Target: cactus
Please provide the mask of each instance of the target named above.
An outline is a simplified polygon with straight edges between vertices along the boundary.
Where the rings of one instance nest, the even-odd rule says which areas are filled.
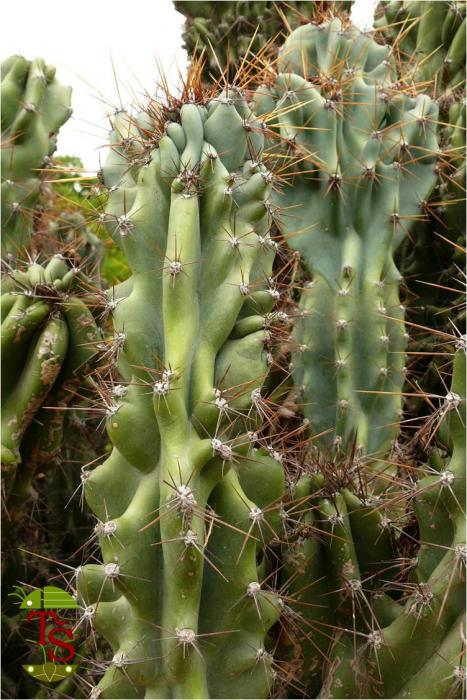
[[[408,312],[412,322],[435,329],[446,338],[451,332],[453,323],[461,333],[465,327],[462,296],[456,289],[462,289],[463,283],[458,271],[465,266],[465,84],[464,78],[465,60],[465,2],[384,2],[378,7],[376,24],[379,33],[391,46],[392,53],[397,56],[402,74],[411,77],[425,91],[438,101],[440,112],[440,154],[437,166],[437,184],[430,199],[424,203],[427,220],[417,222],[413,229],[411,241],[406,241],[399,252],[400,269],[407,281]],[[422,383],[426,391],[439,392],[442,388],[439,381],[439,358],[435,357],[428,365],[425,358],[433,346],[435,337],[427,331],[419,334],[409,351],[424,353],[414,369],[419,377],[423,375]],[[453,318],[448,318],[447,310],[452,307],[457,310]],[[419,411],[423,411],[423,402],[419,402]]]
[[[460,695],[465,678],[463,627],[465,611],[465,341],[451,335],[445,345],[437,389],[427,397],[434,412],[414,431],[402,421],[407,336],[404,307],[400,304],[401,275],[417,269],[408,242],[427,213],[426,202],[447,156],[438,152],[436,104],[410,81],[402,82],[392,51],[338,19],[318,20],[291,33],[275,64],[264,61],[263,82],[249,107],[239,88],[202,89],[196,64],[180,98],[150,104],[137,116],[117,111],[111,118],[110,150],[101,176],[107,191],[93,211],[127,259],[133,277],[90,300],[90,281],[72,266],[80,250],[17,270],[10,268],[2,299],[2,332],[5,356],[2,460],[5,501],[12,523],[18,527],[38,469],[55,465],[62,438],[64,411],[85,380],[99,392],[89,415],[104,416],[110,447],[99,467],[94,452],[81,467],[81,491],[96,520],[90,543],[99,546],[101,558],[73,568],[72,590],[80,599],[79,640],[90,623],[101,638],[84,691],[92,698],[441,697]],[[452,163],[461,171],[462,116],[455,103],[450,126],[440,140]],[[83,523],[71,514],[49,525],[42,552],[54,557],[66,545],[57,529]],[[198,13],[257,12],[258,3],[197,3]],[[9,646],[6,693],[18,696],[30,683],[10,675],[22,646]],[[68,478],[44,483],[52,510],[59,510],[63,490],[76,491]],[[8,586],[25,562],[13,557],[7,571]],[[65,216],[43,213],[42,225],[56,219],[59,237]],[[69,678],[54,691],[57,696],[74,694]],[[454,354],[453,380],[447,379],[445,354]],[[251,65],[236,83],[247,85],[258,64]],[[7,636],[15,634],[16,619],[4,617]],[[93,317],[105,321],[108,336],[102,339]],[[455,206],[447,208],[454,232],[459,217]],[[281,370],[290,353],[293,381]],[[294,255],[278,244],[276,224]],[[101,362],[92,377],[87,377],[98,352]],[[444,308],[444,295],[432,303]],[[89,658],[86,640],[80,651]]]
[[[295,496],[301,505],[298,518],[293,507],[288,510],[289,521],[300,534],[290,548],[284,563],[284,576],[295,575],[288,594],[297,600],[290,611],[301,624],[282,648],[284,657],[294,640],[294,657],[303,659],[295,675],[295,682],[305,697],[360,698],[387,697],[437,698],[460,697],[465,676],[463,630],[465,611],[465,342],[458,343],[451,386],[433,417],[438,425],[436,447],[431,436],[427,451],[427,464],[408,458],[408,451],[399,453],[400,474],[379,497],[369,498],[371,464],[351,461],[334,472],[321,466],[319,473],[302,476],[295,487]]]
[[[404,64],[404,68],[417,83],[425,83],[424,89],[432,87],[435,96],[445,98],[452,92],[463,91],[465,79],[466,35],[466,0],[454,0],[447,2],[422,2],[410,0],[398,1],[391,0],[390,2],[381,2],[376,11],[375,28],[384,37],[388,37],[393,45],[393,53],[397,53],[400,61]]]
[[[2,306],[2,351],[3,355],[2,382],[2,460],[4,496],[10,524],[18,521],[32,492],[32,480],[39,467],[50,467],[60,447],[63,430],[64,413],[90,369],[97,351],[96,346],[100,336],[93,316],[84,297],[90,293],[89,283],[78,268],[71,267],[61,254],[56,254],[45,266],[33,262],[25,269],[11,269],[3,283]]]
[[[299,251],[312,280],[304,285],[292,348],[294,382],[301,393],[302,412],[310,420],[311,436],[309,455],[298,472],[292,498],[287,507],[287,548],[284,554],[284,572],[290,604],[279,649],[279,663],[292,664],[295,688],[306,697],[445,697],[462,671],[462,628],[465,549],[462,538],[464,474],[462,433],[465,392],[461,392],[465,347],[458,351],[452,388],[437,415],[452,424],[456,448],[446,456],[430,450],[428,465],[412,461],[405,437],[399,434],[404,379],[405,327],[399,292],[401,279],[393,258],[400,244],[420,216],[421,206],[435,182],[437,107],[429,98],[400,83],[388,48],[335,19],[318,26],[305,26],[290,34],[280,54],[277,78],[266,72],[267,84],[258,88],[254,100],[257,113],[279,131],[289,154],[294,154],[294,180],[272,199],[280,211],[279,225],[290,246]],[[439,678],[433,686],[425,678]]]
[[[251,56],[264,52],[281,42],[284,32],[301,24],[315,19],[331,9],[340,13],[349,12],[352,3],[342,0],[336,2],[314,1],[271,2],[270,0],[242,2],[193,2],[185,0],[174,0],[175,9],[183,14],[186,19],[183,35],[184,47],[190,56],[205,57],[204,76],[209,82],[209,74],[216,75],[220,72],[227,71],[229,79],[233,79],[236,73],[251,60]]]
[[[85,499],[98,520],[95,530],[102,552],[103,564],[87,564],[77,570],[77,586],[82,603],[91,612],[96,630],[108,640],[114,654],[91,697],[266,697],[272,684],[272,662],[267,633],[280,614],[279,599],[268,584],[268,556],[280,524],[279,513],[284,487],[283,466],[267,452],[261,430],[266,429],[268,361],[272,330],[278,322],[273,307],[282,292],[272,270],[277,244],[269,237],[271,175],[261,160],[264,126],[252,114],[240,93],[230,90],[197,104],[188,94],[165,107],[152,103],[135,119],[124,113],[114,115],[111,149],[102,173],[110,194],[102,220],[126,255],[132,271],[132,282],[118,287],[110,300],[115,335],[109,342],[109,374],[102,375],[101,390],[107,405],[107,431],[114,450],[103,464],[83,474]],[[118,382],[112,373],[115,363],[121,376]]]
[[[20,56],[12,56],[1,64],[2,128],[2,149],[1,156],[2,178],[1,192],[2,206],[2,257],[7,254],[18,255],[28,246],[33,230],[34,208],[40,192],[40,170],[55,150],[58,130],[71,115],[70,100],[71,88],[62,86],[55,78],[55,67],[46,65],[42,59],[36,59],[30,62]]]
[[[399,83],[389,49],[376,44],[372,38],[351,27],[345,28],[337,18],[318,26],[308,25],[295,30],[286,41],[278,59],[279,74],[270,87],[260,86],[255,95],[256,110],[278,129],[290,153],[302,159],[291,185],[275,195],[274,201],[282,210],[280,227],[290,246],[299,251],[312,279],[305,287],[300,303],[301,317],[296,324],[293,358],[294,379],[313,433],[324,435],[317,441],[324,449],[348,450],[355,441],[359,454],[385,454],[397,434],[401,406],[406,338],[399,296],[400,276],[394,262],[394,253],[420,215],[420,206],[434,184],[437,106],[425,95],[409,95],[409,90]]]

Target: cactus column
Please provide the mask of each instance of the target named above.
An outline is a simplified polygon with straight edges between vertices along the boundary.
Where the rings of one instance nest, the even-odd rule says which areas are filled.
[[[83,477],[86,499],[98,519],[96,530],[103,555],[103,565],[89,564],[77,571],[78,589],[99,630],[111,644],[114,655],[93,697],[267,697],[272,681],[271,657],[266,647],[266,633],[279,615],[278,597],[264,585],[256,564],[257,553],[275,536],[283,487],[282,466],[255,445],[255,430],[262,428],[259,411],[266,385],[269,332],[265,330],[272,307],[280,294],[271,271],[276,245],[269,235],[268,201],[272,176],[261,161],[264,127],[251,113],[241,95],[229,91],[204,104],[178,103],[172,111],[152,105],[135,119],[121,112],[113,118],[112,147],[103,173],[110,194],[103,220],[125,253],[133,273],[131,294],[111,300],[115,333],[109,344],[109,358],[119,367],[120,383],[111,382],[112,399],[107,402],[107,430],[114,447],[108,461]]]
[[[400,601],[401,611],[390,624],[382,625],[365,636],[361,635],[356,652],[344,633],[336,645],[325,676],[324,686],[330,697],[369,697],[372,692],[376,697],[409,698],[430,698],[459,697],[465,675],[464,652],[466,542],[465,544],[465,345],[461,344],[455,357],[451,386],[440,409],[442,421],[438,437],[441,445],[446,440],[441,450],[432,450],[431,464],[421,465],[413,503],[420,530],[420,550],[411,585],[405,586],[406,594]]]
[[[399,302],[400,275],[394,262],[395,250],[410,232],[435,181],[437,108],[429,98],[400,83],[388,49],[376,44],[372,38],[334,20],[318,26],[305,26],[290,34],[278,60],[279,75],[257,90],[255,102],[258,113],[279,131],[294,162],[294,183],[273,197],[281,212],[279,224],[290,246],[300,251],[311,279],[302,294],[294,338],[293,376],[301,392],[303,411],[314,433],[325,433],[312,446],[287,511],[288,550],[283,567],[291,603],[288,618],[296,623],[286,634],[299,651],[301,666],[296,676],[306,696],[333,697],[441,697],[455,686],[462,650],[461,621],[465,605],[465,543],[459,525],[464,506],[465,475],[460,437],[465,398],[461,379],[466,347],[459,348],[452,387],[440,412],[453,429],[447,452],[429,456],[434,464],[412,464],[401,445],[392,444],[399,432],[405,344],[404,311]],[[279,649],[284,660],[290,658],[290,642]],[[407,540],[420,559],[407,557]]]
[[[282,210],[279,225],[290,246],[301,252],[303,262],[313,278],[303,293],[300,304],[302,313],[295,330],[294,379],[313,433],[326,433],[319,442],[327,450],[349,446],[355,441],[360,454],[384,454],[397,432],[401,408],[405,348],[404,311],[399,302],[400,275],[394,263],[394,252],[420,214],[421,204],[434,184],[437,108],[430,99],[399,84],[388,47],[377,45],[371,37],[334,19],[321,25],[306,25],[293,32],[284,44],[277,63],[280,73],[270,87],[260,87],[255,94],[256,110],[278,129],[291,154],[300,160],[292,184],[275,196],[275,202]]]

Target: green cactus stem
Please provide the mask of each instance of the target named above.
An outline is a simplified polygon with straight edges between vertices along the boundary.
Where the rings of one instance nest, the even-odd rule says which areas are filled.
[[[268,208],[272,176],[262,161],[264,125],[251,113],[241,94],[231,89],[201,103],[179,101],[166,108],[152,104],[135,118],[120,112],[112,118],[111,149],[102,174],[110,193],[103,220],[127,258],[133,274],[131,283],[116,288],[112,301],[114,332],[112,362],[121,374],[119,382],[107,379],[107,431],[114,449],[106,461],[84,477],[85,498],[98,520],[96,530],[104,563],[84,565],[76,574],[81,599],[95,610],[95,628],[109,641],[114,655],[94,692],[96,697],[267,697],[274,679],[267,633],[280,614],[279,600],[256,561],[267,556],[280,525],[279,513],[284,487],[283,467],[268,453],[256,432],[264,428],[261,407],[267,405],[268,364],[271,347],[271,311],[283,293],[272,270],[277,244],[271,238]]]
[[[2,307],[2,467],[4,471],[4,491],[9,520],[13,522],[19,517],[32,491],[32,481],[38,468],[51,465],[61,446],[64,415],[90,370],[97,355],[96,346],[100,337],[93,315],[86,301],[90,290],[89,283],[79,270],[70,266],[61,254],[57,254],[45,265],[31,263],[24,269],[11,269],[3,282]]]

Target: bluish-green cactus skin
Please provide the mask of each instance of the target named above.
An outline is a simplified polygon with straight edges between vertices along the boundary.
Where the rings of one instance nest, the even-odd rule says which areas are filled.
[[[277,64],[279,73],[272,86],[257,89],[254,102],[258,114],[269,114],[268,122],[279,130],[292,155],[300,159],[292,182],[273,198],[282,211],[280,227],[290,246],[299,251],[312,279],[302,294],[300,305],[302,316],[295,328],[294,377],[304,412],[315,434],[325,433],[319,442],[324,450],[347,448],[355,441],[359,452],[376,456],[385,453],[396,436],[400,417],[406,340],[403,309],[399,299],[400,274],[394,263],[394,252],[421,214],[420,206],[435,183],[435,166],[437,106],[425,95],[412,95],[399,84],[389,50],[353,27],[345,28],[337,18],[321,25],[306,25],[294,31],[283,45]]]
[[[28,61],[21,56],[12,56],[1,63],[2,135],[1,166],[2,170],[1,198],[2,204],[2,254],[20,255],[29,244],[33,230],[33,209],[38,199],[40,188],[40,170],[55,150],[58,130],[71,115],[70,101],[72,88],[63,86],[55,79],[55,67],[46,65],[42,58]]]
[[[107,227],[125,253],[133,274],[131,283],[117,289],[112,302],[115,335],[112,348],[121,378],[108,405],[107,431],[114,450],[103,464],[84,476],[85,499],[98,519],[96,529],[104,563],[82,567],[76,576],[82,601],[93,608],[95,629],[108,640],[114,652],[94,697],[242,697],[267,697],[272,684],[272,658],[267,647],[267,633],[280,615],[279,600],[257,568],[257,556],[280,529],[279,511],[284,489],[283,467],[256,442],[254,431],[262,425],[259,409],[268,369],[269,324],[274,303],[280,295],[271,269],[277,244],[269,237],[270,175],[261,161],[264,130],[239,93],[229,91],[203,105],[187,102],[172,112],[162,134],[157,132],[150,110],[134,119],[123,113],[114,115],[110,151],[103,173],[109,194],[105,217]]]
[[[1,337],[2,349],[2,437],[1,454],[4,493],[10,524],[20,517],[31,494],[33,478],[38,469],[50,466],[61,445],[65,411],[89,372],[97,355],[96,347],[100,336],[94,317],[85,298],[89,292],[89,283],[79,270],[70,266],[60,253],[51,258],[47,264],[31,263],[24,269],[12,269],[3,281]]]

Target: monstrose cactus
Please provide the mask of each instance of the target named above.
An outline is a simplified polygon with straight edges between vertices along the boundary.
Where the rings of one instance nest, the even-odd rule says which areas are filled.
[[[281,294],[271,268],[277,245],[270,237],[268,207],[271,175],[261,161],[264,129],[237,92],[225,92],[199,105],[187,100],[165,108],[152,104],[135,119],[121,112],[113,118],[111,148],[103,173],[110,197],[102,219],[126,255],[133,273],[130,295],[121,297],[118,287],[109,302],[116,334],[108,341],[108,370],[104,371],[101,390],[107,403],[107,430],[114,449],[102,466],[83,473],[85,498],[98,519],[96,530],[104,559],[101,565],[88,564],[76,572],[80,597],[94,619],[95,628],[110,642],[114,655],[92,697],[266,697],[273,682],[267,632],[280,614],[278,596],[267,588],[266,554],[279,526],[279,510],[284,488],[283,468],[258,442],[270,354],[271,330],[275,322],[273,307]],[[114,364],[121,377],[113,379]]]

